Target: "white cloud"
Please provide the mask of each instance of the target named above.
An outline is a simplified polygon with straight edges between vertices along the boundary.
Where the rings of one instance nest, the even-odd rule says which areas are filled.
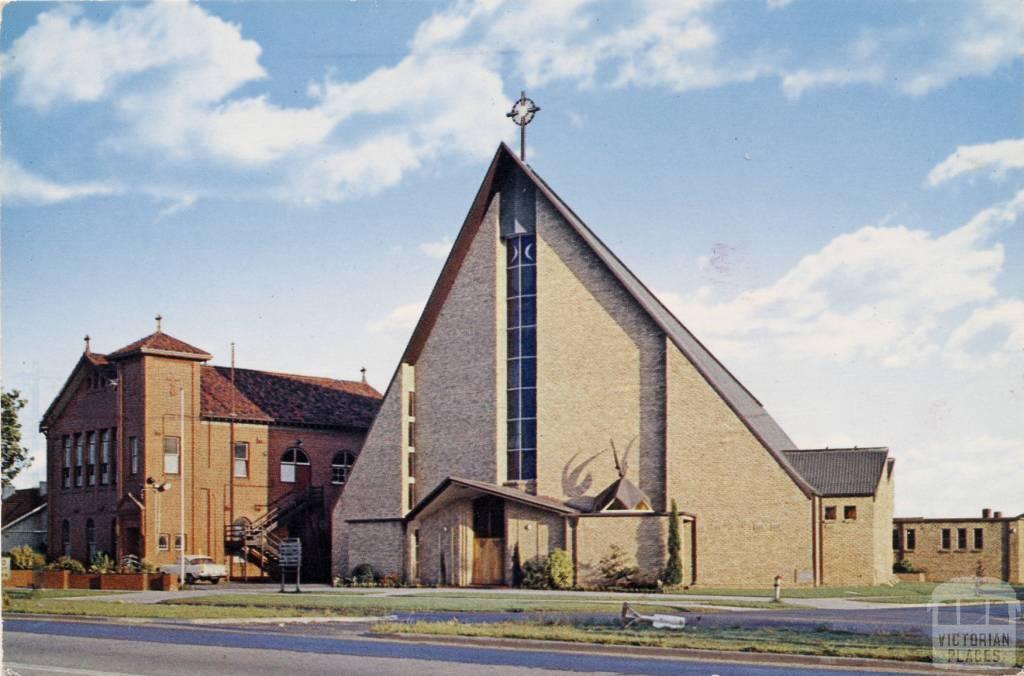
[[[1001,178],[1010,170],[1024,168],[1024,139],[1007,139],[991,143],[957,147],[956,151],[931,170],[927,178],[927,184],[933,187],[964,174],[976,172],[992,167],[992,177]]]
[[[934,516],[970,515],[986,505],[1021,512],[1019,461],[1024,453],[1024,429],[1019,412],[1024,406],[1020,375],[1024,370],[1024,299],[1000,292],[998,284],[1005,256],[998,237],[1017,224],[1024,209],[1024,189],[1012,198],[983,210],[959,227],[941,235],[897,225],[869,226],[837,237],[817,251],[806,255],[773,283],[724,298],[719,285],[708,285],[689,295],[676,292],[658,294],[677,315],[762,401],[801,447],[888,445],[897,460],[897,514]],[[717,253],[699,258],[705,275],[727,275],[711,265]],[[943,502],[934,500],[937,485],[943,485]]]
[[[987,241],[994,232],[1015,222],[1024,207],[1024,189],[1012,199],[984,210],[961,227],[941,236],[900,226],[868,226],[838,237],[817,252],[806,256],[773,284],[739,294],[731,300],[715,302],[710,289],[693,301],[671,293],[661,295],[667,304],[699,330],[740,353],[746,345],[759,345],[786,356],[827,360],[869,358],[889,367],[945,356],[954,359],[962,355],[947,352],[964,344],[977,330],[1009,321],[1016,304],[979,313],[961,333],[962,338],[947,343],[956,311],[984,308],[999,297],[995,283],[1005,261],[1002,244]],[[698,262],[710,267],[711,258]],[[1005,344],[1011,350],[1013,339]]]
[[[447,257],[453,245],[453,241],[449,236],[445,235],[439,240],[432,242],[424,242],[419,245],[419,250],[426,255],[431,258],[443,260]]]
[[[4,158],[0,163],[0,195],[6,203],[50,204],[88,197],[119,194],[124,190],[116,183],[99,181],[68,183],[62,183],[42,177],[26,170],[11,158]]]
[[[372,332],[378,333],[396,331],[411,331],[415,326],[425,307],[425,302],[414,302],[397,306],[385,316],[369,323],[366,327]]]

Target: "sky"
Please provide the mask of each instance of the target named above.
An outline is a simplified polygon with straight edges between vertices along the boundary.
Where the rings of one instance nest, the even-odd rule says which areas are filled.
[[[970,516],[986,507],[1024,513],[1024,7],[1015,0],[922,2],[776,0],[644,2],[456,0],[452,2],[13,3],[4,6],[0,28],[0,239],[3,387],[20,389],[30,401],[21,418],[37,461],[16,482],[25,487],[44,478],[44,441],[37,424],[80,356],[87,332],[95,351],[109,352],[153,331],[157,312],[167,332],[210,352],[225,365],[236,342],[238,366],[355,379],[364,365],[371,383],[384,390],[498,143],[518,144],[518,131],[504,115],[523,89],[542,108],[528,129],[527,161],[750,389],[802,448],[887,445],[896,459],[898,516]]]

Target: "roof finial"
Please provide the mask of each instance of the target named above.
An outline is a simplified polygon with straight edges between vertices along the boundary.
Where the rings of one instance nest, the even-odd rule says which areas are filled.
[[[360,369],[362,383],[365,384],[367,383],[367,380],[366,376],[367,370],[365,366]]]
[[[87,333],[84,337],[85,347],[85,353],[90,355],[91,351],[91,338]]]
[[[527,98],[523,90],[520,99],[514,103],[510,112],[506,114],[514,123],[520,127],[521,133],[521,159],[524,163],[525,161],[526,126],[533,120],[535,113],[541,110],[531,99]]]
[[[157,314],[155,318],[156,322],[156,332],[158,333],[162,332],[162,326],[161,326],[163,318],[161,314]]]

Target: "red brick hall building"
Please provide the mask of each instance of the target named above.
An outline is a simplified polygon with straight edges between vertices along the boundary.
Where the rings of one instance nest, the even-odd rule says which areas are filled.
[[[97,551],[119,558],[131,554],[158,564],[174,562],[181,550],[181,476],[184,468],[184,546],[188,554],[205,553],[220,561],[249,562],[248,573],[274,569],[277,537],[302,537],[304,548],[304,578],[324,577],[330,569],[331,516],[383,395],[365,382],[348,381],[207,365],[212,355],[160,331],[159,321],[156,332],[107,355],[92,352],[87,337],[85,351],[39,425],[47,440],[47,470],[49,483],[49,551],[52,556],[66,554],[87,563]]]

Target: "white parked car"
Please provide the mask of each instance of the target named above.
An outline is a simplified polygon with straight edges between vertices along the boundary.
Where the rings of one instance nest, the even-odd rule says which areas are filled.
[[[214,584],[227,577],[227,571],[225,565],[217,564],[210,556],[200,555],[185,555],[185,582],[191,583],[197,580],[206,580]],[[160,572],[172,575],[179,576],[180,563],[161,565]]]

